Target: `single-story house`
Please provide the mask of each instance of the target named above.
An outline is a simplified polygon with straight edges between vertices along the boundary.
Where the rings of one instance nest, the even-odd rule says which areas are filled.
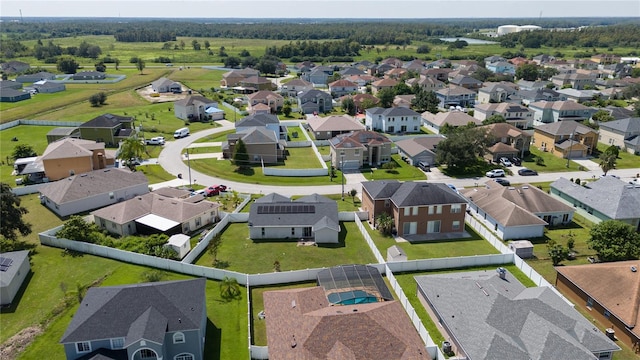
[[[506,122],[520,129],[528,129],[533,127],[534,112],[523,105],[503,102],[501,103],[487,103],[476,105],[473,117],[481,121],[483,121],[495,115],[501,115],[506,121]]]
[[[207,325],[207,316],[205,291],[206,279],[200,278],[189,280],[157,282],[105,287],[90,287],[87,292],[60,341],[63,345],[67,360],[86,359],[132,359],[203,360]]]
[[[26,74],[17,76],[16,81],[20,83],[34,83],[38,81],[45,80],[54,80],[55,78],[55,74],[49,72],[45,72],[43,71],[38,73],[30,74]]]
[[[462,111],[453,110],[455,111],[444,112],[440,112],[436,114],[426,111],[421,114],[421,118],[425,126],[436,133],[439,133],[442,128],[446,124],[450,127],[454,127],[465,126],[472,122],[475,125],[482,125],[482,121],[475,118]]]
[[[0,90],[7,89],[21,90],[23,88],[23,84],[19,82],[10,80],[0,80]]]
[[[308,118],[308,126],[313,133],[316,140],[327,140],[340,134],[347,133],[354,131],[364,130],[365,126],[358,121],[347,115],[338,116],[320,117],[316,116]]]
[[[297,78],[282,84],[280,90],[281,94],[285,96],[294,97],[299,93],[305,91],[310,90],[314,88],[312,83],[299,78]]]
[[[17,90],[10,88],[2,88],[0,91],[0,102],[16,102],[30,99],[32,95],[28,92]]]
[[[23,250],[21,251],[17,251],[0,253],[0,305],[5,306],[11,304],[18,293],[30,271],[29,250]]]
[[[8,74],[12,74],[24,72],[30,68],[29,64],[24,62],[12,60],[13,61],[10,61],[4,62],[0,64],[0,68],[4,73]]]
[[[473,210],[484,220],[487,227],[493,230],[501,240],[538,238],[544,236],[544,227],[570,223],[573,217],[574,209],[537,188],[528,184],[505,187],[491,180],[484,187],[466,188],[459,191],[469,202],[469,208]]]
[[[39,93],[54,93],[64,91],[66,90],[66,87],[64,83],[59,83],[47,81],[40,81],[33,83],[32,88],[33,88]]]
[[[439,327],[452,352],[459,358],[503,360],[524,359],[539,360],[612,359],[612,352],[621,350],[617,345],[549,287],[526,287],[505,269],[499,267],[497,272],[478,271],[416,276],[418,297],[432,319]]]
[[[421,162],[426,163],[432,166],[435,164],[437,146],[441,141],[445,139],[442,135],[427,135],[423,136],[413,136],[400,140],[394,142],[400,155],[406,158],[411,165],[416,166]]]
[[[57,127],[48,132],[46,136],[47,138],[47,143],[50,144],[61,139],[70,137],[75,138],[80,138],[80,133],[78,127]]]
[[[640,117],[633,117],[623,119],[599,123],[599,135],[598,142],[605,144],[618,146],[632,154],[640,154]]]
[[[170,92],[174,93],[178,93],[182,92],[182,88],[179,83],[164,77],[161,77],[151,83],[152,91],[159,93],[166,93]]]
[[[39,188],[41,202],[60,217],[68,216],[111,205],[149,192],[148,178],[141,172],[132,172],[124,168],[112,168],[87,172],[49,183]]]
[[[215,223],[219,216],[218,209],[220,205],[210,201],[206,201],[203,195],[189,196],[190,191],[173,189],[170,191],[158,190],[141,195],[135,197],[92,212],[95,222],[99,227],[117,235],[124,236],[139,233],[147,234],[160,233],[171,235],[179,233],[188,234],[210,224]]]
[[[338,218],[338,210],[336,201],[327,198],[321,195],[314,194],[294,200],[276,193],[272,193],[256,200],[251,205],[249,219],[249,237],[253,240],[272,239],[312,240],[318,243],[339,243],[340,226]]]

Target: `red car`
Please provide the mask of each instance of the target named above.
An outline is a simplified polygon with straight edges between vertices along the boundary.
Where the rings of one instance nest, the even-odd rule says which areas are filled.
[[[209,197],[212,196],[218,195],[221,191],[222,192],[226,191],[227,187],[224,185],[214,185],[205,189],[205,195]]]

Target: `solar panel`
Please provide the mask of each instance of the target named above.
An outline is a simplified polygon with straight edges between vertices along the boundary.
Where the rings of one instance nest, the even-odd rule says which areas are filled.
[[[12,259],[3,257],[0,257],[0,271],[1,271],[5,272],[11,265],[13,261]]]
[[[311,213],[315,213],[315,205],[308,205],[296,204],[294,205],[259,205],[257,209],[257,214],[292,214]]]

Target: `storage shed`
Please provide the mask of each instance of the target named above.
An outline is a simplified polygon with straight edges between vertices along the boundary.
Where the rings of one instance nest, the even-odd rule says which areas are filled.
[[[176,252],[179,259],[181,259],[191,250],[190,243],[190,237],[186,235],[182,234],[176,234],[171,236],[165,246],[172,248]]]
[[[403,249],[396,245],[389,247],[387,251],[387,260],[388,262],[401,261],[407,261],[408,259],[407,255],[406,254]]]
[[[4,253],[0,254],[0,305],[8,305],[12,303],[16,295],[19,291],[25,279],[28,275],[30,271],[29,251],[24,250],[22,251],[17,251]]]
[[[509,249],[515,252],[515,254],[524,259],[533,257],[533,250],[534,246],[530,241],[526,240],[520,240],[514,241],[509,242]]]

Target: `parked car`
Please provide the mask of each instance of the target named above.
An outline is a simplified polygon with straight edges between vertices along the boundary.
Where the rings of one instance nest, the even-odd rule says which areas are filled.
[[[503,157],[499,159],[500,164],[502,164],[504,166],[508,167],[512,166],[512,165],[511,161],[507,158],[505,157]]]
[[[220,192],[226,192],[227,188],[227,186],[225,185],[220,184],[222,185],[217,185],[218,188]]]
[[[161,136],[157,137],[155,137],[148,139],[145,140],[146,145],[164,145],[165,143],[165,138]]]
[[[205,189],[205,195],[208,197],[218,195],[220,192],[218,185],[214,185]]]
[[[500,177],[504,177],[506,176],[504,170],[502,169],[494,169],[487,172],[486,171],[486,176],[490,178]]]
[[[511,160],[512,163],[516,166],[521,166],[521,159],[517,157],[513,157]]]
[[[418,167],[422,170],[426,172],[430,172],[430,164],[426,162],[421,161],[418,163]]]
[[[501,178],[497,178],[492,181],[494,181],[503,186],[510,186],[510,182],[508,180]]]
[[[518,174],[522,176],[534,176],[538,175],[537,171],[525,168],[518,170]]]

